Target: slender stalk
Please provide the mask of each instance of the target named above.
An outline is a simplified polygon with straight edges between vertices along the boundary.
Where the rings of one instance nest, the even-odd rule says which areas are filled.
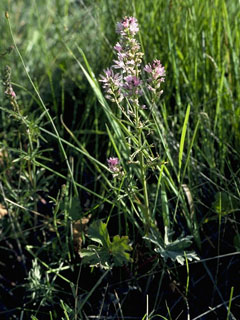
[[[138,158],[139,158],[139,161],[141,173],[141,180],[143,189],[144,203],[144,215],[146,220],[145,231],[147,234],[148,232],[151,224],[151,220],[149,206],[148,190],[147,186],[146,173],[146,169],[143,150],[140,150]],[[142,144],[142,132],[138,109],[139,107],[136,103],[135,108],[136,128],[137,131],[139,148],[141,148]]]

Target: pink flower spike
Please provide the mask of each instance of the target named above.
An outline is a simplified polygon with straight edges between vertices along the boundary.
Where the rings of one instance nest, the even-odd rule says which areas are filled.
[[[151,64],[147,64],[144,68],[144,72],[145,70],[148,74],[148,76],[147,83],[148,83],[147,87],[149,91],[151,91],[159,97],[162,93],[164,91],[160,90],[161,83],[164,82],[165,78],[165,69],[161,64],[160,60],[155,59]]]
[[[160,60],[154,60],[152,64],[152,68],[154,69],[156,76],[157,77],[164,77],[165,75],[165,70],[163,66],[161,64]]]

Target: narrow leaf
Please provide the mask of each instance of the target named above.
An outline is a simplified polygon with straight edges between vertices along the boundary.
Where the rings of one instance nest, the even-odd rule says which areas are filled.
[[[188,105],[187,109],[183,126],[182,131],[180,143],[179,152],[179,167],[178,178],[180,182],[180,176],[182,164],[183,151],[184,147],[185,139],[187,128],[188,121],[189,119],[190,109],[190,105]]]

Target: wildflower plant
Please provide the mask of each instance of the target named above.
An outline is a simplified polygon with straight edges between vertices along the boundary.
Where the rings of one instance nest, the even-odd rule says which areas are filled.
[[[120,111],[120,116],[117,120],[123,133],[126,149],[121,150],[121,139],[118,135],[119,144],[111,137],[114,144],[114,148],[119,158],[112,157],[107,160],[109,168],[112,172],[113,176],[121,179],[119,187],[124,194],[120,200],[128,198],[131,208],[133,221],[140,220],[143,225],[143,230],[137,223],[139,231],[143,234],[143,238],[156,246],[155,251],[163,258],[184,263],[186,257],[190,259],[198,259],[197,255],[193,252],[185,250],[192,244],[191,237],[183,235],[178,239],[174,239],[173,224],[169,208],[166,188],[170,188],[180,200],[185,209],[184,199],[178,192],[171,176],[166,166],[165,155],[174,167],[172,159],[166,146],[166,131],[163,127],[159,110],[159,100],[163,92],[162,84],[165,80],[165,69],[160,60],[156,59],[142,67],[143,54],[136,36],[139,30],[137,19],[133,17],[125,17],[121,22],[117,23],[116,31],[119,35],[119,40],[114,47],[116,56],[111,67],[105,70],[100,77],[106,98],[116,104]],[[164,235],[162,235],[156,221],[156,216],[158,197],[161,202],[160,213],[164,227]],[[160,147],[155,145],[157,133],[163,145],[165,153],[159,155]],[[197,234],[191,225],[188,219],[188,226],[193,233]],[[182,151],[178,158],[182,160]],[[150,179],[155,183],[147,183]],[[147,105],[149,106],[149,110],[145,110]],[[188,108],[187,116],[189,114],[190,108]],[[181,147],[183,143],[181,138]]]
[[[137,214],[144,221],[145,232],[148,232],[149,228],[154,225],[154,219],[150,208],[147,181],[147,175],[149,168],[156,164],[156,159],[159,163],[158,155],[156,158],[152,149],[153,146],[148,142],[147,135],[149,135],[151,124],[150,119],[146,120],[142,112],[147,107],[142,102],[145,95],[152,95],[152,100],[156,102],[162,93],[161,84],[165,78],[165,69],[161,64],[160,60],[155,60],[144,67],[142,67],[143,52],[141,52],[140,44],[136,38],[139,28],[137,19],[133,17],[125,17],[123,20],[117,23],[116,31],[119,35],[119,40],[114,47],[116,57],[113,61],[113,65],[104,71],[99,80],[102,84],[107,99],[115,103],[123,116],[122,121],[127,121],[126,139],[128,143],[129,158],[125,162],[125,168],[130,167],[135,169],[128,169],[128,188],[133,185],[133,180],[139,181],[136,193],[136,184],[134,188],[135,197],[134,202],[137,202],[138,211]],[[119,160],[116,158],[109,158],[108,165],[114,176],[119,172]],[[131,197],[133,192],[129,191]]]
[[[19,108],[16,100],[17,98],[15,91],[13,89],[11,82],[11,68],[7,65],[4,70],[3,75],[3,85],[5,90],[4,93],[5,95],[9,100],[14,109],[15,110],[19,111]]]

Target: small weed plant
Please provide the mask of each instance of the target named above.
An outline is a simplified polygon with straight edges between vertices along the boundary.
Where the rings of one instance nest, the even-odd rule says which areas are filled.
[[[116,55],[113,65],[104,71],[100,78],[105,92],[105,97],[114,105],[108,106],[108,110],[114,110],[109,115],[110,121],[115,124],[117,133],[108,130],[111,143],[116,156],[110,157],[107,161],[109,169],[113,176],[113,193],[116,200],[120,201],[119,209],[126,215],[126,219],[135,222],[137,231],[146,240],[155,245],[155,250],[165,261],[169,258],[182,264],[185,262],[185,250],[191,245],[191,236],[184,237],[184,229],[180,238],[174,240],[173,223],[173,215],[168,209],[166,188],[170,187],[167,165],[168,159],[166,154],[157,141],[163,125],[158,105],[161,96],[163,92],[161,86],[165,79],[165,70],[160,61],[156,60],[142,67],[143,54],[136,38],[139,28],[136,18],[132,17],[125,17],[117,26],[116,30],[120,38],[114,48]],[[101,258],[100,254],[92,253],[94,248],[90,247],[80,255],[87,261],[86,256],[87,251]],[[197,258],[196,254],[189,251],[186,255],[188,259]],[[119,241],[111,245],[116,250],[110,250],[116,255]],[[162,198],[160,204],[156,201],[162,191]],[[161,134],[166,139],[167,130]],[[157,223],[163,226],[161,233]],[[180,144],[184,145],[184,136]],[[99,236],[103,233],[99,229]],[[191,228],[192,222],[188,221]],[[124,210],[127,205],[128,211]]]

